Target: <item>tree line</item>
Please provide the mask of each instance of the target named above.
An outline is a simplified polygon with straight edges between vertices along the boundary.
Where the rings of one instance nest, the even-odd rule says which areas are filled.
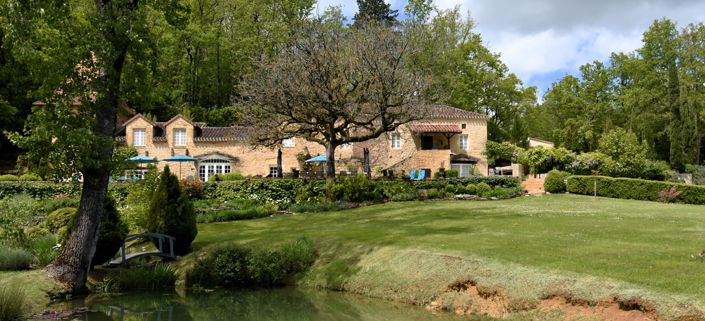
[[[597,150],[600,137],[618,128],[634,133],[643,145],[648,158],[667,161],[675,169],[682,171],[686,164],[700,164],[705,154],[703,123],[705,119],[705,27],[704,23],[692,24],[679,29],[675,22],[665,19],[655,21],[643,34],[643,46],[632,53],[613,53],[607,62],[597,61],[581,66],[579,77],[568,75],[553,84],[543,97],[543,102],[535,108],[528,111],[526,115],[530,135],[553,141],[558,145],[579,152],[589,152]]]

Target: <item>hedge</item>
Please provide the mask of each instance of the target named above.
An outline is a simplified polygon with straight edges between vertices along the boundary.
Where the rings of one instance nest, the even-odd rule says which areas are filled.
[[[10,197],[17,194],[26,194],[36,199],[50,199],[62,194],[68,196],[76,196],[80,195],[80,185],[76,184],[64,183],[40,182],[33,182],[29,181],[25,182],[15,181],[17,182],[0,182],[0,198]]]
[[[626,178],[616,178],[601,176],[581,176],[577,175],[568,177],[567,188],[568,192],[576,194],[594,195],[596,185],[596,194],[600,196],[614,198],[639,200],[658,201],[660,191],[667,190],[674,186],[683,193],[673,201],[677,203],[696,204],[705,204],[705,186],[689,185],[678,183]]]
[[[557,170],[553,170],[549,171],[544,180],[544,191],[551,193],[562,193],[566,191],[566,186],[565,179],[571,175],[569,173]]]
[[[78,197],[81,193],[81,185],[73,183],[58,183],[42,181],[22,181],[6,182],[0,181],[0,199],[7,197],[11,197],[18,194],[26,194],[36,199],[50,199],[60,195],[64,195],[70,197]],[[129,183],[111,183],[109,186],[109,194],[115,198],[116,202],[121,203],[126,197],[129,191]]]
[[[283,179],[247,179],[236,181],[211,182],[204,184],[204,193],[206,198],[237,199],[249,199],[261,204],[290,204],[296,202],[297,192],[302,187],[311,185],[316,189],[322,191],[327,180]],[[448,186],[465,186],[472,184],[484,183],[492,187],[514,188],[520,186],[520,182],[515,177],[501,176],[479,176],[464,178],[440,179],[414,182],[398,180],[391,181],[387,180],[370,180],[371,186],[364,186],[370,190],[380,191],[385,195],[391,189],[401,193],[400,189],[434,189],[443,190]]]

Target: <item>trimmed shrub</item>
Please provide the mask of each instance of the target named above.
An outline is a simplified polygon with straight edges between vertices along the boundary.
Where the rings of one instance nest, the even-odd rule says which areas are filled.
[[[36,199],[50,199],[60,195],[63,195],[71,197],[80,195],[81,186],[77,184],[63,183],[39,182],[0,182],[0,199],[20,194],[26,194]]]
[[[24,174],[19,177],[19,181],[42,181],[42,178],[39,176],[35,174],[31,173],[27,173],[25,174]]]
[[[400,193],[393,195],[390,199],[393,201],[410,201],[417,200],[418,198],[418,193],[416,192],[402,192],[404,193]]]
[[[680,196],[671,201],[676,203],[699,204],[705,204],[705,186],[689,185],[676,183],[626,178],[616,178],[601,176],[570,176],[568,179],[567,190],[571,193],[589,195],[594,195],[596,189],[597,196],[626,199],[657,201],[659,197],[659,192],[669,189],[674,186],[681,192]]]
[[[322,202],[307,202],[303,203],[293,204],[289,207],[289,210],[296,213],[319,212],[335,211],[347,208],[342,204],[338,202],[332,202],[324,201]]]
[[[476,192],[478,196],[483,197],[490,197],[490,194],[492,190],[492,187],[484,182],[482,183],[477,184],[476,188]]]
[[[19,181],[19,177],[15,175],[8,174],[6,175],[0,175],[0,181]]]
[[[302,179],[247,179],[245,180],[227,181],[223,182],[207,184],[204,189],[207,198],[217,198],[222,200],[241,199],[247,199],[252,200],[260,204],[275,204],[284,207],[296,202],[298,190],[310,182]],[[310,184],[314,184],[322,186],[326,183],[323,181],[311,181]]]
[[[159,183],[156,189],[153,193],[149,208],[147,224],[147,231],[155,233],[165,234],[175,238],[174,245],[174,252],[179,255],[187,253],[193,240],[195,239],[197,232],[196,216],[194,210],[193,205],[182,190],[178,180],[176,176],[171,174],[168,165],[160,176]]]
[[[199,258],[192,269],[186,273],[186,280],[187,286],[193,286],[214,287],[219,286],[226,287],[249,286],[279,286],[292,283],[294,277],[307,269],[314,263],[316,256],[315,248],[312,242],[304,238],[288,243],[277,249],[257,249],[235,245],[220,246],[209,252],[207,256]]]
[[[25,292],[20,285],[10,285],[0,286],[0,321],[14,321],[23,320],[26,297]]]
[[[101,215],[101,223],[95,252],[91,262],[93,266],[102,264],[106,262],[114,256],[120,248],[129,231],[127,225],[121,220],[114,201],[111,197],[107,197]],[[53,220],[52,224],[60,224],[60,222],[67,222],[65,226],[57,228],[58,243],[63,244],[67,241],[74,226],[77,210],[68,208],[58,210],[54,212]]]
[[[467,184],[466,187],[466,194],[473,195],[477,195],[477,185],[473,184]]]
[[[221,211],[205,212],[197,214],[197,222],[201,223],[222,222],[226,221],[243,220],[267,217],[274,213],[274,209],[270,206],[262,205],[238,210],[225,210]]]
[[[383,180],[379,181],[375,181],[376,186],[376,190],[381,194],[383,199],[402,200],[398,198],[400,194],[406,194],[406,196],[413,195],[415,196],[411,199],[415,199],[416,191],[414,185],[406,181],[398,180],[391,180],[389,181]]]
[[[31,253],[23,249],[9,248],[0,246],[0,271],[12,271],[25,270],[29,269],[34,260],[34,258]]]
[[[382,195],[375,190],[375,182],[362,175],[343,177],[327,181],[325,186],[326,196],[330,201],[343,201],[356,203],[367,202],[381,201]]]
[[[467,187],[463,185],[457,185],[455,193],[461,195],[465,195],[469,194],[468,191]]]
[[[551,193],[562,193],[566,191],[566,186],[565,179],[571,174],[557,170],[551,170],[547,175],[544,181],[544,191]]]
[[[459,177],[459,171],[457,170],[449,170],[445,171],[445,177],[448,178],[455,178]]]
[[[223,181],[228,181],[241,180],[245,179],[245,176],[237,172],[233,172],[231,173],[217,174],[209,177],[208,181],[210,182]]]

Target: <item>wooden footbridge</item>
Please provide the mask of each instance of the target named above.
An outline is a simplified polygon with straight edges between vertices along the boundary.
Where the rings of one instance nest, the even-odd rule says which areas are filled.
[[[129,235],[122,243],[120,257],[112,260],[105,265],[108,267],[114,267],[124,265],[130,260],[142,257],[160,257],[165,261],[171,261],[176,259],[174,252],[174,244],[175,238],[168,235],[156,233],[146,233],[142,234]],[[158,252],[154,251],[150,252],[146,251],[126,254],[126,246],[127,242],[138,239],[156,239],[158,246]],[[168,241],[168,246],[169,252],[165,252],[164,247],[166,241]]]

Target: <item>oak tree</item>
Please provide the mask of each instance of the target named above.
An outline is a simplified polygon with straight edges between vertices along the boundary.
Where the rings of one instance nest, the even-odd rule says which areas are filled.
[[[253,140],[260,145],[273,146],[290,137],[301,137],[326,147],[328,177],[335,177],[335,148],[341,145],[373,139],[401,125],[424,116],[423,105],[428,79],[424,74],[408,68],[414,49],[403,34],[383,25],[371,24],[363,28],[343,28],[337,23],[328,23],[318,20],[304,26],[293,43],[274,58],[261,63],[257,72],[243,81],[242,91],[247,102],[246,112],[249,122],[259,128],[253,135]]]

